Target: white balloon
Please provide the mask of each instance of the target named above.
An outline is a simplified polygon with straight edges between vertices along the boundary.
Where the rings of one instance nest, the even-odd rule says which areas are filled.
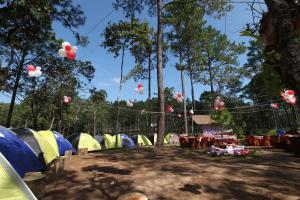
[[[35,77],[35,71],[29,71],[28,75],[30,76],[28,77]]]
[[[137,92],[141,95],[142,95],[144,91],[145,90],[141,89]]]
[[[59,49],[59,52],[58,52],[61,57],[66,57],[66,53],[65,49]]]
[[[37,77],[37,78],[41,76],[42,74],[42,72],[40,71],[35,71],[35,77]]]
[[[135,90],[138,94],[142,95],[144,91],[144,88],[135,88]]]
[[[41,67],[37,66],[36,69],[36,71],[41,71]]]
[[[131,101],[127,101],[127,107],[133,107],[133,103]]]
[[[78,47],[77,46],[73,46],[72,49],[72,50],[75,54],[78,50]]]
[[[65,41],[65,42],[62,43],[62,48],[65,48],[65,46],[71,46],[71,44],[70,43]]]

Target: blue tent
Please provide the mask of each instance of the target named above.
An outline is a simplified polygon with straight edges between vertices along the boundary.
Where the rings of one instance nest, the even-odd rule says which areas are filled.
[[[129,148],[135,147],[135,144],[133,140],[131,139],[133,138],[131,138],[125,134],[120,134],[120,136],[123,148],[124,146],[131,147]]]
[[[65,152],[65,151],[72,150],[72,153],[75,154],[76,154],[76,151],[70,142],[59,133],[55,131],[53,131],[53,133],[55,137],[58,147],[60,156],[64,156]]]
[[[40,171],[46,168],[45,167],[45,166],[28,146],[11,131],[1,126],[0,127],[0,151],[4,156],[10,163],[18,173],[21,177],[24,177],[24,174],[28,172],[33,172]]]

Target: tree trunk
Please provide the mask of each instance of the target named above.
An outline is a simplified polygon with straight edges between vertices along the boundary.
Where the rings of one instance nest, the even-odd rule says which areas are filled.
[[[37,124],[37,105],[35,105],[36,101],[35,100],[35,94],[36,80],[32,80],[34,81],[33,86],[32,92],[31,107],[33,122],[33,129],[37,130],[38,129]]]
[[[95,109],[93,113],[93,134],[95,138],[96,132],[96,114],[97,110]]]
[[[214,89],[213,82],[212,71],[211,66],[211,62],[209,59],[208,64],[209,78],[210,82],[211,94],[211,98],[212,108],[214,104]]]
[[[194,90],[194,86],[192,72],[190,72],[190,80],[191,88],[192,102],[192,110],[194,111],[196,110],[195,97]],[[193,135],[194,133],[194,127],[193,118],[191,121],[192,128],[191,126],[192,130],[191,129],[192,133]]]
[[[59,124],[59,128],[61,134],[62,132],[63,127],[62,129],[63,124],[62,126],[63,114],[63,100],[61,100],[60,105],[60,114],[59,119],[60,117]]]
[[[150,103],[151,99],[151,53],[149,53],[148,60],[148,97],[149,109],[148,107],[149,111],[153,110],[151,108],[151,101]],[[148,115],[148,136],[152,135],[151,134],[151,111]]]
[[[115,148],[117,148],[118,143],[118,139],[119,123],[120,114],[119,103],[121,95],[122,86],[123,76],[123,67],[124,63],[125,49],[125,45],[123,45],[122,52],[121,69],[121,74],[120,79],[119,90],[117,100],[117,113],[116,130],[116,141]]]
[[[49,129],[50,130],[52,130],[53,125],[55,118],[54,116],[51,121],[51,123]]]
[[[192,109],[195,110],[196,110],[195,96],[194,89],[194,84],[191,72],[190,74],[190,80],[191,88],[192,102]]]
[[[162,17],[163,19],[162,12],[162,0],[157,0],[157,14],[158,18],[157,31],[157,75],[158,95],[158,100],[160,111],[159,117],[158,134],[158,141],[157,145],[159,146],[163,146],[164,137],[165,123],[165,114],[164,95],[163,74],[162,56],[163,34],[163,24]]]
[[[33,121],[33,129],[36,130],[37,130],[37,117],[36,112],[34,108],[35,107],[34,104],[35,106],[34,95],[34,91],[32,95],[31,105],[31,109]]]
[[[183,101],[184,118],[184,122],[185,134],[188,134],[188,128],[187,119],[186,104],[185,86],[185,81],[184,77],[183,70],[180,70],[181,78],[182,89]]]
[[[6,127],[10,127],[11,125],[11,121],[14,108],[15,102],[16,97],[18,88],[19,87],[19,83],[23,69],[24,61],[25,63],[25,58],[27,53],[24,52],[21,59],[20,63],[17,69],[17,74],[15,82],[13,89],[13,91],[12,96],[8,113],[6,123]]]
[[[286,117],[288,124],[289,128],[292,128],[292,125],[289,117],[288,108],[287,110],[286,106],[283,106]]]

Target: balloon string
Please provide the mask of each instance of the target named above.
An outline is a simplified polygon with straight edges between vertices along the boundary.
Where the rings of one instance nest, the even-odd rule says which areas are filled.
[[[40,66],[41,67],[45,66],[55,60],[59,58],[58,57],[54,57],[54,58]]]

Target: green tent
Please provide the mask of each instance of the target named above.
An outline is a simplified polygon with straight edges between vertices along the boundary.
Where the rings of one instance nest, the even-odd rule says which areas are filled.
[[[146,146],[152,146],[152,145],[151,141],[144,135],[140,134],[138,136],[137,142],[139,145]]]
[[[158,136],[155,132],[154,137],[154,145],[158,144],[157,143],[157,140]],[[164,144],[168,144],[169,143],[166,139],[166,136],[164,139]]]
[[[122,145],[121,134],[118,134],[118,143],[117,148],[122,148]],[[115,148],[116,139],[116,135],[112,136],[114,144],[114,147],[112,148]]]
[[[0,152],[0,199],[3,200],[9,200],[13,199],[22,200],[29,200],[27,199],[33,200],[37,200],[37,199],[20,177],[10,164],[2,154]]]
[[[165,143],[170,144],[179,144],[179,136],[177,134],[173,133],[170,133],[166,135],[164,139]]]
[[[104,134],[103,137],[104,137],[105,145],[106,149],[111,149],[115,148],[115,139],[117,139],[109,134]]]
[[[57,143],[57,142],[54,135],[52,131],[48,130],[49,131],[39,131],[38,134],[45,138],[51,146],[55,152],[58,157],[59,155],[59,149]]]
[[[80,136],[79,140],[78,149],[82,148],[86,148],[89,150],[87,151],[92,151],[101,150],[101,145],[90,135],[86,133],[81,133]]]
[[[46,165],[50,163],[58,157],[59,157],[58,147],[56,147],[57,149],[56,148],[55,150],[55,145],[51,144],[53,141],[50,139],[51,142],[48,141],[49,138],[46,136],[47,134],[44,135],[44,134],[39,133],[33,130],[29,130],[33,133],[34,137],[37,141],[43,153]],[[57,146],[56,142],[56,140],[55,142],[56,146]],[[54,139],[55,141],[55,137]]]

